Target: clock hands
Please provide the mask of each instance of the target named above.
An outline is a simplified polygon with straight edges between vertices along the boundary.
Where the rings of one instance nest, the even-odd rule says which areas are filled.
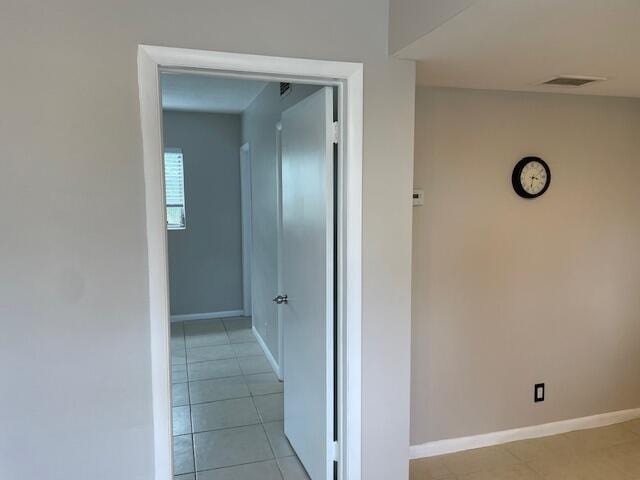
[[[550,172],[548,167],[544,161],[538,157],[525,157],[518,162],[514,168],[512,176],[512,182],[517,194],[524,198],[535,198],[543,194],[548,189],[550,178]]]

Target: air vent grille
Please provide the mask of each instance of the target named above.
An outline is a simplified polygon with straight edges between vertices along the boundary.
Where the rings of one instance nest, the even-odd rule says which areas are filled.
[[[282,97],[290,93],[291,89],[291,84],[287,82],[280,82],[280,96]]]
[[[540,85],[560,86],[565,87],[580,87],[589,84],[606,80],[606,78],[602,77],[592,77],[570,76],[558,76],[544,82]]]

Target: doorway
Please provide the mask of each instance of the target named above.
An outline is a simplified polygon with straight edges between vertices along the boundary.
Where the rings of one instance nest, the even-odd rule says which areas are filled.
[[[326,372],[332,372],[324,387],[328,391],[336,390],[337,415],[335,421],[335,435],[338,443],[328,442],[323,453],[332,463],[336,459],[335,468],[326,468],[327,478],[360,478],[360,259],[361,191],[362,67],[358,64],[296,60],[141,46],[139,52],[141,111],[144,143],[152,342],[153,392],[157,478],[168,479],[171,474],[171,436],[166,433],[171,431],[169,406],[168,309],[166,222],[162,176],[162,146],[158,78],[159,70],[194,69],[223,76],[282,81],[332,86],[321,90],[312,103],[328,105],[328,95],[335,88],[338,95],[337,109],[343,121],[339,130],[342,140],[337,148],[337,203],[335,207],[338,237],[328,242],[336,252],[323,263],[331,267],[318,278],[334,281],[332,273],[335,268],[336,293],[336,336],[335,349],[339,367],[334,378],[333,366],[325,362]],[[290,120],[290,130],[310,116],[303,111],[293,111]],[[283,138],[283,151],[295,152],[301,146]],[[291,205],[296,205],[295,201],[309,189],[301,188],[291,195]],[[333,332],[327,331],[325,337],[332,340],[323,346],[333,351]],[[328,404],[324,418],[330,419],[332,433],[334,420]],[[326,298],[331,298],[334,287],[326,283]],[[325,309],[333,311],[333,303],[324,303]],[[299,302],[297,306],[307,306],[308,302]],[[299,258],[306,258],[301,250]],[[293,271],[293,278],[301,273]],[[287,201],[283,191],[283,202]]]
[[[327,455],[334,440],[334,326],[335,320],[334,267],[334,92],[332,87],[238,79],[167,70],[161,74],[170,297],[174,474],[229,475],[246,480],[270,479],[330,478],[334,460]],[[256,315],[242,314],[248,296]],[[279,226],[286,256],[279,259]],[[273,136],[275,125],[282,123],[281,141]],[[245,295],[247,285],[253,285],[256,296]],[[289,371],[285,383],[282,373],[285,362]],[[248,152],[253,152],[253,169]],[[278,277],[284,277],[280,291]]]

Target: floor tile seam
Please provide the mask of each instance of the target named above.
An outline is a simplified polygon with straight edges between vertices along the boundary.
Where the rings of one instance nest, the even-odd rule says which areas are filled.
[[[253,423],[241,424],[230,426],[197,431],[197,432],[194,431],[190,434],[194,435],[221,431],[233,429],[253,426],[262,425],[258,413],[258,421]]]
[[[260,372],[258,373],[242,373],[239,375],[227,375],[219,377],[210,377],[199,379],[190,380],[190,382],[194,382],[212,380],[222,379],[243,376],[260,375],[258,374],[273,373],[271,372]],[[172,383],[172,385],[175,384],[179,384],[186,383],[188,382],[174,382],[176,383]]]
[[[250,465],[263,463],[273,461],[278,465],[277,458],[274,457],[273,459],[269,459],[252,462],[241,463],[228,466],[215,468],[213,469],[198,470],[194,473],[202,473],[217,471],[228,468],[232,468],[240,466]],[[278,470],[282,477],[282,474],[278,466]],[[279,457],[282,458],[288,458],[286,457]],[[195,472],[188,472],[193,473]]]
[[[283,392],[276,392],[274,393],[255,394],[249,393],[251,394],[239,397],[228,398],[217,400],[207,401],[203,402],[189,403],[189,405],[176,405],[171,408],[176,408],[185,406],[189,406],[209,404],[241,399],[245,398],[262,397],[279,395],[283,395]],[[234,377],[225,377],[228,378],[236,378]],[[255,401],[254,404],[255,407]]]
[[[252,402],[254,406],[258,412],[258,415],[261,421],[261,427],[267,440],[270,449],[275,461],[276,461],[276,466],[281,477],[284,479],[284,475],[277,461],[277,458],[275,453],[275,449],[274,449],[269,436],[267,433],[262,416],[258,410],[252,397]]]
[[[172,435],[172,437],[185,436],[189,435],[194,436],[198,434],[208,433],[234,429],[259,425],[263,426],[268,423],[274,423],[283,421],[281,420],[273,420],[264,422],[259,412],[257,411],[258,421],[254,423],[238,425],[226,427],[205,430],[194,432],[192,427],[192,433],[185,433],[176,435]],[[266,435],[266,429],[263,428]]]
[[[234,359],[238,360],[245,358],[255,358],[264,356],[264,354],[250,355],[240,355],[234,354],[234,356],[228,357],[220,358],[205,360],[187,361],[183,363],[173,363],[170,365],[175,366],[190,365],[209,362],[220,361]],[[266,371],[262,373],[267,373]]]
[[[226,401],[233,400],[237,400],[245,398],[261,397],[273,395],[279,395],[283,394],[282,392],[268,393],[264,393],[256,394],[249,392],[250,394],[236,397],[225,398],[217,400],[213,400],[200,402],[190,402],[189,404],[179,405],[172,405],[172,408],[176,408],[180,407],[201,405]],[[228,378],[236,378],[234,377],[225,377]]]
[[[190,426],[191,434],[190,432],[191,448],[191,454],[193,472],[197,471],[196,470],[195,445],[193,433],[193,422],[191,406],[190,397],[190,392],[187,387],[187,393],[189,397],[189,412]],[[185,343],[185,357],[186,355],[186,334],[184,326],[184,322],[180,322],[182,323],[182,333],[183,339]],[[187,381],[187,386],[189,383],[189,374],[188,369],[185,365],[185,373]]]
[[[185,343],[185,350],[203,348],[222,346],[238,345],[249,344],[253,345],[258,343],[257,340],[244,340],[246,341],[232,342],[227,343],[207,344],[195,346],[187,346]],[[195,339],[199,336],[194,336]]]

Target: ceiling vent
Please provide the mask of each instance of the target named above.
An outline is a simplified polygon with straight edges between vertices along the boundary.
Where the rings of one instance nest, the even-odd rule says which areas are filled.
[[[541,85],[545,85],[567,87],[579,87],[596,82],[606,81],[606,77],[597,77],[575,76],[558,76],[543,82],[542,81]]]
[[[291,89],[291,83],[285,82],[280,82],[280,97],[283,97],[290,93]]]

